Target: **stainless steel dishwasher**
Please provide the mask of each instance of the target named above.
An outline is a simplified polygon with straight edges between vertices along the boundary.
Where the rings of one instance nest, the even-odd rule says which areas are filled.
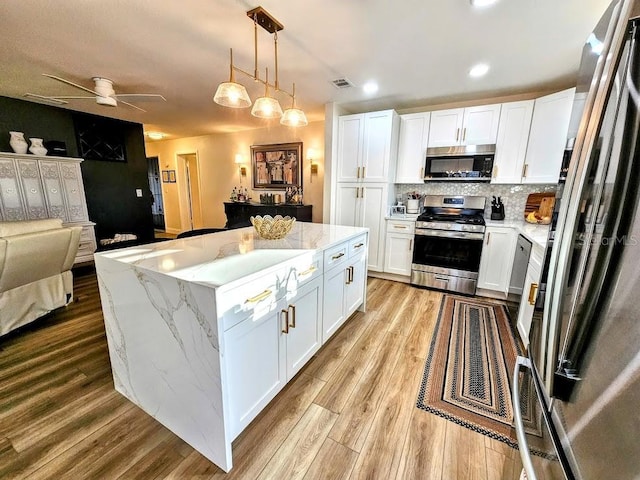
[[[532,242],[526,239],[523,235],[519,235],[517,243],[512,272],[509,285],[508,296],[508,309],[513,323],[517,320],[519,305],[522,294],[532,246]]]

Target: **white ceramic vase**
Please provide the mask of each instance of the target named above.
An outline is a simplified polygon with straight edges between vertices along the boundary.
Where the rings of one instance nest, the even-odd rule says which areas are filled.
[[[28,144],[24,137],[24,133],[22,132],[10,131],[10,145],[14,152],[19,154],[23,154],[27,153]]]
[[[47,150],[43,145],[43,139],[39,138],[28,138],[31,142],[31,146],[29,147],[29,151],[35,155],[44,156],[46,155],[47,151]]]

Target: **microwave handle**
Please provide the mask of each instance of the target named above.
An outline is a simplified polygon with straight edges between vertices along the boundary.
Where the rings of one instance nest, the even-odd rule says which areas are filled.
[[[514,418],[514,423],[519,450],[524,470],[528,480],[537,480],[532,461],[528,447],[520,406],[519,387],[520,378],[519,374],[522,367],[531,369],[531,362],[527,357],[518,356],[515,363],[513,375],[512,402],[512,406]]]

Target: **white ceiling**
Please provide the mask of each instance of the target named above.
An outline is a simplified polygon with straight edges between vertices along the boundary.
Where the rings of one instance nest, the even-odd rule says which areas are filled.
[[[211,100],[218,83],[229,79],[228,48],[233,47],[236,66],[253,71],[253,24],[244,12],[260,4],[286,27],[279,34],[279,70],[281,87],[287,89],[296,81],[297,102],[312,121],[323,119],[325,102],[343,103],[350,112],[390,108],[403,109],[441,102],[472,99],[566,87],[575,82],[581,48],[610,0],[500,0],[496,5],[482,9],[473,8],[467,0],[219,0],[1,0],[0,59],[0,95],[21,98],[27,92],[46,95],[74,95],[80,92],[43,76],[41,72],[61,76],[93,89],[91,77],[100,76],[113,79],[116,93],[160,93],[166,97],[167,103],[139,103],[147,114],[122,105],[115,108],[97,105],[92,101],[72,100],[67,108],[144,123],[146,131],[159,130],[174,138],[266,126],[266,121],[253,118],[248,111],[223,108]],[[259,27],[259,67],[273,69],[273,37]],[[367,97],[360,88],[337,90],[329,81],[346,76],[357,88],[372,78],[381,86],[375,96]],[[491,64],[491,71],[482,79],[472,79],[466,74],[471,66],[481,61]],[[253,100],[263,92],[250,78],[239,75],[236,79],[246,85]],[[280,95],[283,108],[289,103],[288,97]]]

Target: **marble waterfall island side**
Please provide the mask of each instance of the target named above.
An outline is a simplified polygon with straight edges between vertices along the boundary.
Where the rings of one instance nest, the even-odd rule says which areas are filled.
[[[334,320],[336,286],[344,289],[344,306],[350,302],[363,310],[366,296],[366,268],[368,229],[362,228],[297,222],[289,235],[283,240],[262,240],[249,228],[96,253],[95,261],[115,389],[156,419],[226,472],[232,468],[231,442],[341,324]],[[323,287],[333,296],[330,302],[323,302]],[[248,379],[257,365],[260,370],[255,379]],[[323,312],[326,322],[332,321],[331,328],[323,326]],[[353,309],[342,312],[344,322]],[[331,272],[332,279],[325,278],[324,271]]]

